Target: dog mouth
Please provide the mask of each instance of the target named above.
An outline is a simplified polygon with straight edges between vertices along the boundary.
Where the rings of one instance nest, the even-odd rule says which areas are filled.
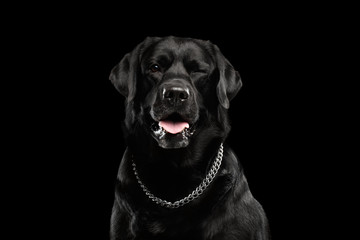
[[[189,123],[187,122],[179,121],[165,120],[161,120],[158,125],[159,125],[160,128],[168,133],[173,134],[177,134],[182,132],[189,128]]]
[[[179,113],[174,113],[166,117],[165,117],[158,121],[153,120],[151,127],[151,129],[156,140],[158,141],[159,145],[165,148],[174,148],[183,147],[187,146],[190,137],[194,134],[195,130],[195,125],[184,119]]]

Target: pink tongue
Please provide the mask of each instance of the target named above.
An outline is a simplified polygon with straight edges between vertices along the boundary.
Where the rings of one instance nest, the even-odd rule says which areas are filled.
[[[167,132],[174,134],[180,133],[180,132],[184,130],[184,128],[189,128],[189,124],[186,122],[180,122],[164,121],[160,121],[159,124],[159,126],[164,128]]]

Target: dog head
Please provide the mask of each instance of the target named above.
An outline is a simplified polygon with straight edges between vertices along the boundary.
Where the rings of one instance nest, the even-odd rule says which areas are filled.
[[[194,137],[211,125],[215,125],[226,132],[226,118],[223,116],[230,105],[230,100],[234,98],[242,85],[241,79],[239,74],[222,54],[217,46],[208,41],[188,38],[181,38],[170,36],[165,38],[154,37],[148,37],[131,52],[125,55],[118,65],[113,68],[109,78],[116,88],[126,99],[126,111],[125,126],[128,131],[132,132],[139,128],[153,138],[161,148],[182,148],[187,147]]]

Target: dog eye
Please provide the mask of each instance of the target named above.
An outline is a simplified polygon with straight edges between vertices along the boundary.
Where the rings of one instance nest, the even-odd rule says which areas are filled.
[[[158,64],[154,64],[150,66],[150,70],[153,72],[157,72],[160,71],[160,66]]]

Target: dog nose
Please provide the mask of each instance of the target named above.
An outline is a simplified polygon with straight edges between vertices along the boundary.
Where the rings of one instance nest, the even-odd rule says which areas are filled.
[[[177,87],[171,86],[173,87],[164,87],[163,92],[163,98],[164,100],[168,100],[173,103],[182,102],[186,101],[189,97],[189,89],[185,87]]]

